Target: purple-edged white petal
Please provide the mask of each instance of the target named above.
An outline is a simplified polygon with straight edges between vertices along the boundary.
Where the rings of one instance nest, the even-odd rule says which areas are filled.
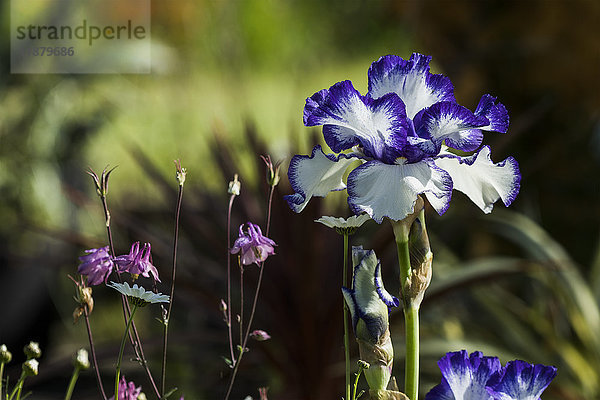
[[[397,299],[392,296],[386,291],[381,281],[380,270],[380,264],[373,250],[364,250],[362,246],[352,247],[352,259],[354,267],[354,271],[352,285],[352,289],[342,288],[343,294],[352,316],[354,329],[357,334],[357,325],[360,319],[366,326],[369,338],[375,342],[384,334],[388,327],[388,314],[390,305],[387,304],[388,301],[393,307],[399,303]]]
[[[361,145],[368,156],[380,159],[392,160],[397,157],[396,153],[404,146],[406,139],[407,124],[404,103],[395,95],[391,94],[376,100],[363,96],[355,89],[350,81],[342,81],[334,85],[328,90],[323,90],[316,93],[306,101],[304,112],[304,122],[306,126],[324,125],[323,132],[325,141],[334,152],[339,152],[357,145]]]
[[[520,189],[520,173],[518,163],[512,156],[495,165],[490,158],[490,150],[489,146],[483,146],[478,153],[468,157],[462,157],[446,155],[435,160],[436,165],[449,173],[452,179],[454,188],[464,193],[480,208],[486,213],[491,212],[494,203],[500,198],[507,207],[513,202]]]
[[[401,220],[413,212],[415,203],[419,194],[425,193],[434,209],[441,214],[446,210],[451,196],[452,181],[448,173],[434,165],[431,161],[427,160],[411,164],[404,164],[388,165],[375,160],[372,160],[354,169],[348,176],[348,202],[354,213],[367,212],[376,222],[381,223],[385,216],[393,220]]]
[[[378,98],[388,93],[396,93],[405,104],[407,116],[412,119],[421,110],[441,101],[455,101],[453,92],[454,88],[449,78],[438,74],[430,74],[429,65],[431,58],[414,52],[408,61],[396,56],[390,55],[382,57],[371,65],[368,72],[369,86],[368,94],[374,98]]]
[[[379,262],[376,267],[374,279],[374,283],[376,291],[380,299],[389,307],[399,307],[400,303],[398,298],[390,294],[384,287],[381,275],[381,266]]]
[[[351,315],[353,329],[356,330],[356,324],[357,326],[359,311],[358,313],[356,302],[354,298],[353,290],[349,289],[345,287],[342,287],[342,293]]]
[[[494,131],[502,133],[506,133],[508,131],[509,121],[509,116],[506,107],[501,103],[496,102],[497,98],[487,94],[481,98],[474,115],[487,117],[489,122],[486,126],[479,128],[488,131]]]
[[[502,373],[497,373],[489,380],[487,390],[494,400],[539,400],[542,393],[548,386],[557,374],[557,369],[552,366],[547,366],[539,364],[533,365],[520,360],[508,362]]]
[[[291,161],[288,171],[289,180],[293,189],[297,193],[285,197],[292,210],[299,213],[304,209],[311,197],[315,196],[320,197],[324,197],[331,191],[345,190],[346,186],[342,180],[344,174],[348,166],[355,160],[352,157],[341,154],[337,157],[332,154],[327,155],[322,151],[321,146],[317,145],[313,149],[311,156],[294,156]]]
[[[447,146],[464,151],[474,151],[482,144],[483,134],[480,129],[490,124],[488,120],[484,115],[477,116],[466,108],[455,103],[449,102],[441,102],[433,105],[427,109],[415,119],[415,129],[420,137],[428,137],[436,143],[439,150],[444,139]]]
[[[480,352],[474,352],[469,356],[465,350],[457,352],[452,352],[448,353],[437,362],[442,374],[442,383],[430,391],[424,399],[429,400],[451,399],[458,400],[488,400],[493,398],[488,393],[486,389],[486,383],[493,374],[501,369],[500,361],[495,357],[486,357]]]
[[[448,384],[443,379],[442,382],[431,389],[425,396],[425,400],[456,400],[452,391]]]

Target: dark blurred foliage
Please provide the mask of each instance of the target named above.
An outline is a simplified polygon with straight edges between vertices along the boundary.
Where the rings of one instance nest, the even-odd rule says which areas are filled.
[[[485,216],[460,193],[455,193],[451,208],[442,218],[430,212],[428,226],[435,256],[433,285],[423,305],[423,392],[441,379],[434,362],[447,351],[466,348],[504,357],[557,365],[560,374],[543,398],[550,399],[595,399],[600,394],[598,343],[594,340],[600,284],[599,236],[600,90],[600,3],[593,1],[353,1],[349,2],[293,1],[153,1],[152,5],[152,38],[177,55],[158,57],[162,74],[130,78],[139,89],[156,82],[175,85],[216,69],[248,82],[262,74],[309,82],[299,95],[297,110],[280,132],[261,132],[250,116],[238,132],[230,132],[217,122],[202,132],[210,159],[182,160],[189,173],[184,195],[178,278],[170,340],[168,385],[178,385],[189,400],[221,398],[229,372],[220,356],[228,354],[225,326],[217,306],[225,291],[227,181],[239,172],[243,194],[235,201],[232,231],[247,220],[264,225],[267,198],[260,155],[273,151],[265,137],[289,136],[288,157],[318,142],[319,132],[301,126],[302,99],[336,82],[319,76],[335,66],[337,81],[349,78],[343,66],[364,59],[362,88],[370,61],[390,52],[407,58],[412,50],[432,55],[436,70],[452,78],[460,104],[473,108],[483,93],[495,95],[510,109],[511,125],[508,135],[487,135],[495,161],[514,154],[523,175],[521,192],[511,209],[523,217],[504,212],[499,204],[491,216]],[[67,385],[72,351],[87,344],[83,325],[71,326],[72,288],[65,274],[74,272],[82,249],[105,245],[101,207],[85,170],[90,162],[85,157],[99,132],[132,110],[97,90],[100,83],[116,84],[113,76],[10,75],[9,70],[8,18],[2,19],[0,46],[0,260],[0,342],[7,344],[15,357],[10,374],[14,380],[19,373],[20,349],[31,339],[40,341],[44,352],[39,376],[29,382],[35,399],[60,399]],[[300,216],[291,212],[280,196],[291,192],[284,175],[273,202],[271,237],[278,243],[277,254],[266,263],[264,282],[254,326],[269,332],[273,340],[253,344],[243,363],[232,398],[257,397],[256,387],[270,386],[270,399],[338,399],[343,385],[341,310],[341,239],[332,231],[312,221],[322,215],[348,215],[344,202],[314,200]],[[132,156],[114,171],[109,196],[117,251],[124,254],[133,240],[150,241],[163,279],[162,290],[168,289],[176,184],[168,155],[150,152],[144,145],[162,135],[176,143],[178,133],[149,127],[148,142],[122,140],[114,145]],[[122,326],[117,302],[107,288],[94,290],[97,308],[92,317],[103,375],[109,388]],[[384,266],[384,279],[390,292],[398,292],[391,228],[369,222],[351,241],[375,249]],[[158,361],[161,342],[156,310],[150,308],[138,317],[149,359]],[[402,315],[396,310],[391,317],[396,350],[395,375],[402,382]],[[83,373],[74,398],[97,398],[93,377]],[[209,162],[222,191],[207,190],[213,183],[194,180]],[[124,366],[125,375],[150,391],[145,377],[133,363]],[[258,275],[255,267],[245,269],[247,306]],[[140,194],[131,175],[149,181],[154,190]],[[185,128],[184,109],[167,115],[173,125]],[[242,104],[235,91],[226,95]],[[7,13],[7,0],[0,7]]]

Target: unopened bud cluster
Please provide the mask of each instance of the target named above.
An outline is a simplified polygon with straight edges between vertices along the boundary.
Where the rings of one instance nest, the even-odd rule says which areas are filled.
[[[40,347],[39,348],[39,343],[31,341],[28,345],[25,346],[23,350],[28,359],[33,359],[40,358],[42,353]]]
[[[86,350],[82,348],[78,350],[73,359],[73,363],[75,367],[82,370],[86,370],[90,368],[90,363],[87,350]]]
[[[0,363],[5,364],[9,363],[12,359],[12,355],[10,351],[8,351],[7,347],[5,344],[1,344],[3,345],[0,345]]]
[[[35,359],[31,359],[26,361],[22,364],[22,369],[25,375],[28,376],[34,376],[38,375],[38,370],[39,362]]]

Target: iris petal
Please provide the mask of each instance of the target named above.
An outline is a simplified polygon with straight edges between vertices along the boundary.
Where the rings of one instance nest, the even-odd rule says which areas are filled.
[[[354,213],[367,212],[376,222],[381,223],[385,216],[393,220],[399,220],[403,219],[412,212],[418,195],[424,193],[436,211],[441,214],[446,210],[451,196],[452,182],[449,175],[430,161],[423,161],[418,163],[390,165],[374,160],[357,167],[348,175],[348,202]]]
[[[344,81],[335,84],[328,90],[323,90],[316,93],[306,101],[304,112],[304,122],[306,126],[324,125],[323,132],[326,143],[335,152],[340,152],[359,144],[368,156],[392,162],[406,142],[406,134],[408,127],[404,105],[397,95],[389,94],[376,100],[363,96],[355,89],[350,81]]]
[[[539,364],[533,365],[520,360],[516,360],[507,363],[503,374],[495,374],[488,383],[488,392],[492,395],[495,400],[538,400],[543,392],[549,385],[556,375],[557,369],[552,366],[547,366]]]
[[[481,98],[474,115],[484,116],[489,120],[489,124],[481,129],[490,131],[494,131],[502,133],[506,133],[508,129],[509,119],[508,111],[504,105],[496,102],[497,98],[487,94]]]
[[[454,89],[450,79],[442,75],[429,73],[430,56],[425,56],[414,52],[408,61],[400,57],[391,55],[382,57],[371,65],[368,72],[369,86],[368,95],[374,98],[378,98],[388,93],[396,93],[405,104],[407,116],[412,119],[419,111],[441,101],[450,101],[455,102],[453,91]]]
[[[424,111],[415,122],[415,128],[420,137],[427,137],[432,139],[438,147],[436,152],[440,151],[442,142],[446,140],[446,145],[452,148],[464,151],[472,151],[477,149],[481,145],[483,138],[483,134],[479,128],[489,125],[488,119],[484,116],[477,116],[466,108],[457,104],[449,102],[441,102],[433,105]]]
[[[326,155],[322,150],[320,145],[313,147],[312,156],[294,156],[291,161],[288,171],[288,175],[290,183],[295,192],[293,195],[284,196],[293,210],[299,213],[304,209],[311,197],[315,196],[320,197],[324,197],[331,191],[345,190],[346,186],[342,180],[344,174],[348,166],[355,160],[352,156],[348,156],[341,154],[337,157],[331,154]]]
[[[507,207],[516,197],[520,188],[520,173],[518,164],[514,158],[510,157],[495,165],[490,158],[490,150],[489,146],[483,146],[479,152],[469,157],[461,157],[448,155],[444,157],[436,159],[435,163],[441,168],[448,172],[452,178],[454,188],[464,193],[480,208],[486,213],[491,212],[494,203],[500,198]]]
[[[495,373],[501,369],[500,361],[495,357],[486,357],[480,352],[474,352],[470,355],[465,350],[448,353],[437,362],[443,376],[441,384],[437,386],[428,393],[425,399],[428,400],[453,399],[460,400],[487,400],[491,398],[486,389],[486,384],[489,378]]]

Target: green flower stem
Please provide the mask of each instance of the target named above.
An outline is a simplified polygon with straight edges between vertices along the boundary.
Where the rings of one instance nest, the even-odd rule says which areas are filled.
[[[76,367],[75,366],[72,376],[65,396],[65,400],[70,400],[72,396],[72,394],[74,390],[75,385],[79,376],[80,368]]]
[[[405,394],[412,400],[418,400],[419,368],[419,306],[413,303],[407,292],[407,288],[411,274],[411,269],[408,239],[408,234],[406,231],[406,235],[396,235],[396,240],[399,264],[401,287],[403,300],[405,321],[406,350],[405,367]]]
[[[21,375],[11,394],[9,398],[7,399],[12,400],[15,395],[17,396],[17,400],[21,399],[20,398],[23,385],[26,375],[24,371],[22,371]]]
[[[356,372],[355,377],[353,389],[353,393],[352,400],[356,400],[357,398],[357,392],[358,384],[360,376],[364,369],[362,366],[360,366],[357,373]],[[361,392],[358,396],[359,398],[361,394],[362,395],[363,392],[361,390]]]
[[[5,363],[4,362],[0,362],[0,400],[3,399],[2,395],[2,391],[3,377],[4,367]]]
[[[122,338],[120,348],[116,369],[115,386],[115,393],[114,398],[118,400],[118,390],[120,377],[120,373],[121,363],[123,355],[126,338],[128,337],[128,333],[132,323],[134,315],[138,307],[135,303],[131,312],[130,317],[127,323],[126,329]]]
[[[344,335],[345,361],[345,371],[346,391],[346,395],[345,399],[348,400],[350,399],[351,390],[350,373],[350,353],[349,338],[348,313],[348,308],[345,301],[342,296],[343,313]],[[349,242],[349,235],[344,233],[344,245],[343,268],[343,286],[348,287],[347,267],[347,263]]]

